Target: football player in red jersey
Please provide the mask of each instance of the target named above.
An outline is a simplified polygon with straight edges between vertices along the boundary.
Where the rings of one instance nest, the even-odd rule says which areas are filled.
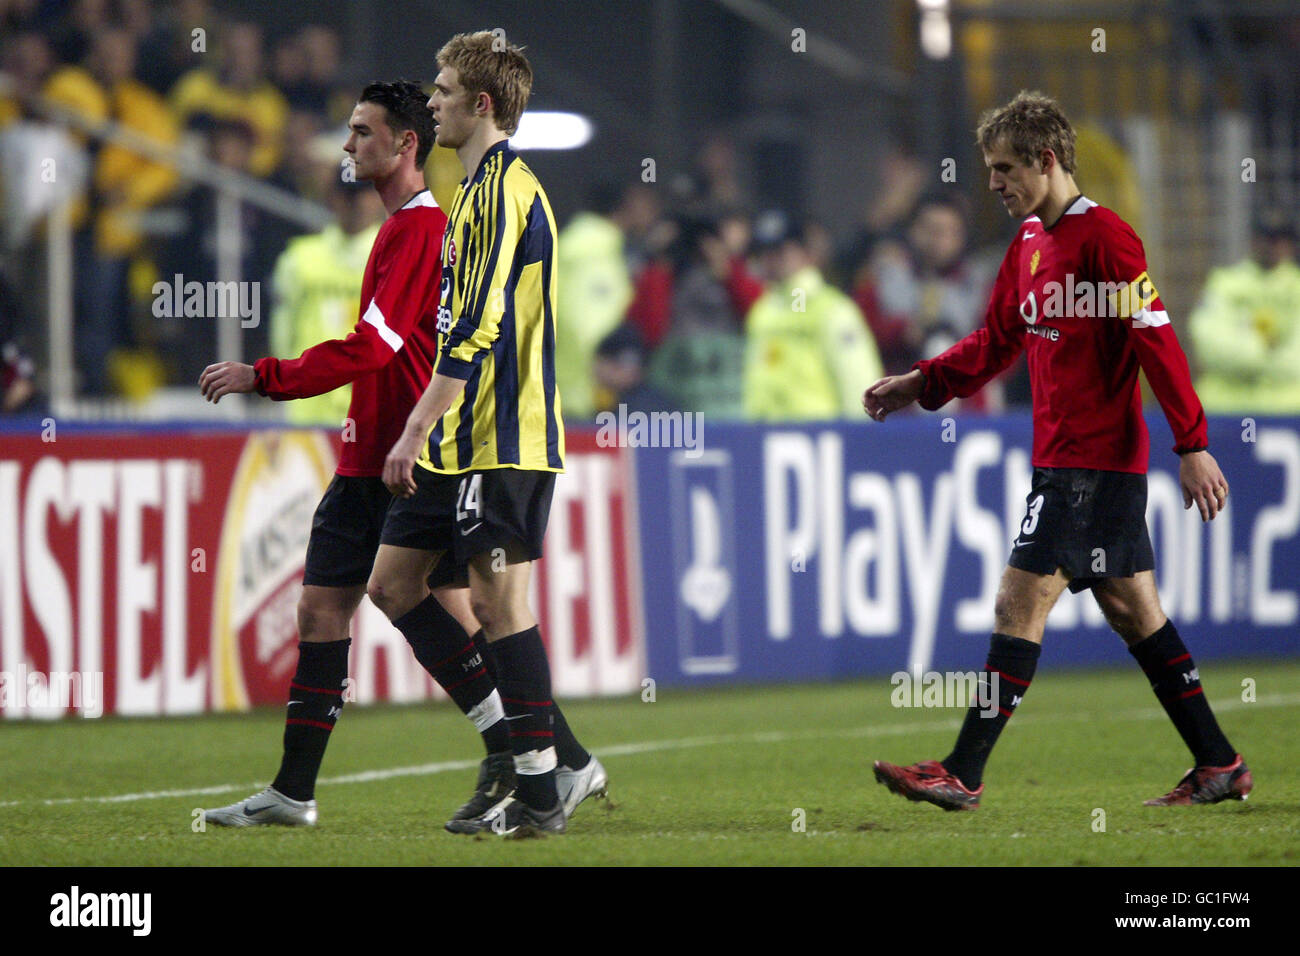
[[[264,824],[313,825],[317,818],[314,787],[328,739],[341,710],[348,665],[349,625],[365,593],[391,496],[381,480],[385,457],[431,378],[437,357],[436,324],[440,293],[442,237],[448,220],[426,187],[422,169],[436,138],[427,95],[415,82],[399,81],[366,86],[351,116],[346,144],[357,181],[371,181],[389,213],[374,242],[365,273],[356,330],[344,339],[325,341],[293,359],[262,358],[252,365],[224,361],[206,368],[199,381],[204,396],[215,403],[225,394],[254,392],[279,400],[311,397],[353,382],[349,416],[355,441],[345,441],[338,469],[315,514],[307,551],[303,592],[298,607],[299,663],[290,687],[281,767],[272,785],[260,794],[204,814],[207,821],[232,827]],[[428,583],[433,593],[403,630],[418,659],[481,732],[487,752],[474,795],[456,816],[476,817],[511,792],[514,778],[508,724],[485,651],[485,640],[470,607],[464,572],[447,561],[435,567]]]
[[[949,757],[905,767],[876,761],[875,778],[894,792],[951,810],[974,809],[980,801],[984,766],[998,736],[1029,686],[1039,657],[1046,618],[1064,589],[1091,589],[1110,626],[1123,638],[1194,758],[1195,765],[1169,794],[1146,802],[1150,805],[1180,805],[1246,798],[1253,784],[1251,773],[1216,723],[1191,656],[1160,605],[1153,572],[1154,558],[1145,521],[1149,445],[1137,373],[1143,370],[1175,436],[1185,507],[1196,505],[1207,522],[1224,506],[1229,486],[1209,450],[1205,414],[1192,386],[1187,362],[1147,269],[1142,243],[1124,220],[1081,195],[1075,183],[1074,133],[1058,103],[1041,94],[1024,92],[981,118],[977,137],[990,173],[989,188],[999,195],[1009,215],[1024,220],[1004,258],[990,297],[984,325],[935,358],[917,362],[910,372],[874,382],[863,395],[864,409],[877,422],[915,401],[930,411],[979,389],[1025,349],[1028,357],[1034,411],[1033,480],[1026,511],[997,595],[991,648],[982,678],[997,687],[998,713],[988,718],[972,706]]]

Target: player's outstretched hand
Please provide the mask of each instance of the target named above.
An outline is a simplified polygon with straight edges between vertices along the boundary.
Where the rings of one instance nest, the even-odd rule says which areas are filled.
[[[210,365],[200,374],[199,385],[204,398],[215,404],[224,395],[234,393],[250,393],[255,390],[256,372],[252,365],[228,361]]]
[[[414,465],[419,453],[422,441],[419,436],[405,431],[386,456],[383,473],[383,482],[393,496],[404,498],[410,497],[416,490],[413,474]]]
[[[1190,507],[1194,501],[1198,507],[1203,521],[1212,520],[1225,505],[1228,493],[1228,484],[1213,456],[1207,451],[1185,453],[1180,456],[1179,478],[1183,496],[1185,509]]]
[[[877,421],[884,421],[888,414],[903,408],[915,401],[920,397],[924,387],[924,377],[920,371],[914,369],[906,374],[885,377],[869,387],[863,395],[863,406],[869,416]]]

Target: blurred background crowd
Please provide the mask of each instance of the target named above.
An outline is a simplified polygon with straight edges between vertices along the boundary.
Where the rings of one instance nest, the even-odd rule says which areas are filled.
[[[1125,4],[1045,3],[1042,24],[1010,4],[896,0],[876,5],[753,3],[771,16],[754,20],[729,2],[658,0],[607,6],[579,1],[551,18],[499,4],[348,1],[267,7],[233,0],[0,0],[0,337],[4,412],[34,412],[72,396],[79,410],[134,408],[142,417],[192,413],[197,374],[215,359],[294,355],[355,325],[362,270],[384,211],[370,186],[349,182],[341,149],[356,93],[370,79],[433,78],[432,53],[450,33],[503,21],[528,47],[537,76],[533,106],[590,113],[596,137],[564,155],[524,152],[550,192],[561,224],[557,370],[567,420],[580,423],[607,409],[699,411],[717,419],[782,421],[861,417],[860,393],[881,374],[902,372],[979,326],[996,267],[1015,227],[991,207],[972,133],[978,111],[1029,85],[1058,96],[1078,126],[1081,188],[1131,221],[1141,236],[1210,411],[1300,412],[1300,276],[1294,243],[1300,119],[1293,69],[1300,44],[1300,10],[1266,2],[1247,12],[1204,3],[1200,20],[1155,2],[1156,19],[1113,19]],[[258,282],[262,320],[223,339],[216,318],[159,309],[158,282]],[[991,413],[1029,403],[1024,357],[960,411]],[[347,391],[275,409],[301,423],[337,424],[346,413]],[[462,173],[453,153],[436,149],[428,174],[444,206]],[[1157,41],[1177,45],[1181,58],[1131,74]],[[1112,60],[1101,60],[1087,17],[1111,26]],[[550,31],[589,29],[579,62]],[[1054,44],[1072,44],[1092,71],[1062,70]],[[1210,71],[1195,93],[1183,89],[1183,69]],[[69,341],[71,380],[59,383],[60,340]],[[1237,68],[1226,88],[1214,75]]]

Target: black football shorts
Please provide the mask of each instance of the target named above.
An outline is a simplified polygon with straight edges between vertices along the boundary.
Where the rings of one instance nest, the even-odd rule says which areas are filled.
[[[331,587],[353,587],[366,584],[369,579],[392,497],[380,478],[335,475],[315,511],[305,560],[304,585]],[[446,554],[430,574],[429,587],[434,588],[447,584],[468,582],[466,568],[455,564],[454,556]]]
[[[1026,510],[1008,562],[1009,566],[1033,573],[1051,575],[1060,567],[1070,578],[1069,589],[1076,593],[1092,587],[1100,578],[1129,577],[1154,568],[1154,556],[1146,522],[1147,484],[1146,475],[1085,469],[1035,468]]]
[[[417,489],[410,498],[395,498],[383,527],[382,543],[430,551],[449,551],[459,569],[467,565],[471,557],[519,542],[526,560],[540,559],[555,482],[554,472],[500,468],[449,475],[436,473],[417,465],[413,471]]]

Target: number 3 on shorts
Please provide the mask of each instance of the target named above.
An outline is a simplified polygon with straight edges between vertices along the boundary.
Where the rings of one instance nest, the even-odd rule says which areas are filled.
[[[1044,495],[1038,494],[1029,505],[1026,520],[1022,523],[1021,532],[1023,536],[1028,537],[1032,536],[1036,528],[1041,510],[1044,503]]]
[[[480,506],[481,474],[473,474],[463,479],[459,486],[456,517],[458,522],[462,522],[471,517],[475,519],[481,518]]]

